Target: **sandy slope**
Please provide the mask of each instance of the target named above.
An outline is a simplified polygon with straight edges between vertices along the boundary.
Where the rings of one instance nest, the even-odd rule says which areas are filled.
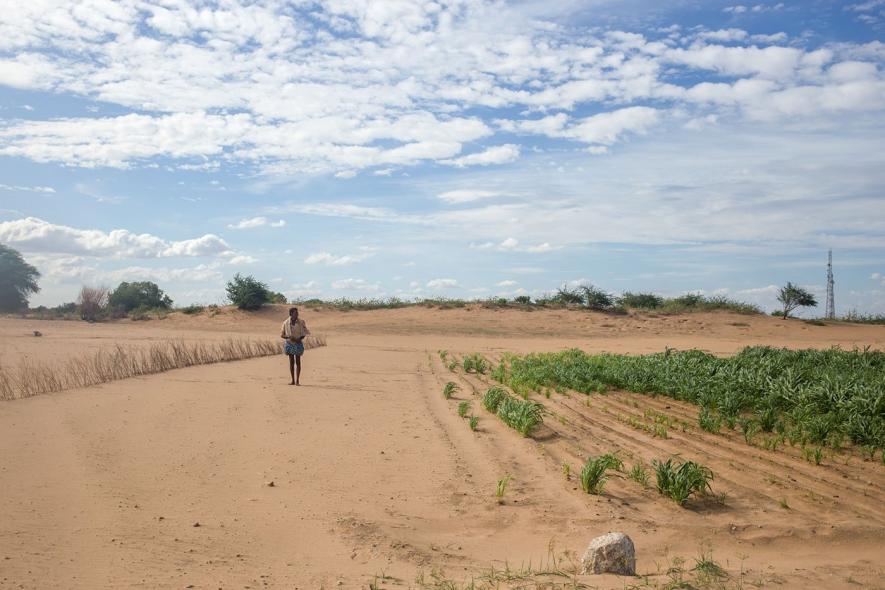
[[[695,424],[695,409],[671,401],[618,392],[603,396],[557,396],[543,401],[551,413],[534,439],[523,439],[484,411],[472,393],[488,386],[480,377],[449,373],[435,352],[442,347],[454,353],[553,350],[576,345],[587,349],[637,352],[694,346],[725,354],[749,343],[826,347],[832,345],[885,347],[885,327],[817,325],[724,314],[619,318],[565,311],[542,312],[405,309],[347,313],[305,310],[310,327],[328,337],[330,346],[308,352],[304,388],[288,387],[283,357],[188,369],[0,405],[0,588],[298,588],[366,587],[376,574],[389,576],[382,587],[413,587],[416,574],[438,568],[457,579],[503,563],[540,562],[550,546],[579,553],[594,535],[621,529],[635,538],[641,573],[656,574],[683,556],[689,569],[705,547],[732,575],[729,585],[792,588],[882,588],[885,574],[885,466],[853,456],[827,458],[819,468],[803,461],[795,450],[771,452],[747,446],[738,434],[723,436],[673,429],[665,441],[629,427],[624,418],[652,409]],[[213,318],[174,317],[161,321],[101,325],[0,319],[0,360],[8,365],[28,356],[73,355],[116,342],[174,338],[275,337],[282,317],[278,308],[253,315],[227,311]],[[710,465],[716,474],[715,491],[728,493],[724,505],[706,501],[686,511],[621,477],[612,478],[603,497],[586,496],[561,474],[563,461],[576,469],[584,455],[617,450],[631,463],[677,453]],[[471,399],[481,424],[473,434],[455,412],[461,399]],[[496,480],[506,474],[514,476],[503,507],[492,498]],[[626,581],[613,577],[588,577],[583,581],[602,588],[625,588]],[[445,401],[439,391],[450,378],[461,384],[457,399]],[[35,328],[47,334],[40,340],[27,335]],[[652,577],[652,585],[669,580],[663,575]]]

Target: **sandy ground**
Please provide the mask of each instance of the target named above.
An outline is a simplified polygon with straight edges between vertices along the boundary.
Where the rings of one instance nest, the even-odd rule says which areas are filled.
[[[684,558],[686,570],[706,551],[729,572],[724,588],[885,588],[885,466],[850,453],[826,456],[821,467],[804,461],[796,449],[769,451],[747,446],[739,433],[715,436],[692,429],[660,440],[627,425],[624,418],[653,410],[696,425],[696,409],[670,400],[619,392],[590,397],[557,395],[543,401],[550,413],[534,438],[524,439],[481,408],[477,394],[489,385],[483,378],[445,369],[436,351],[443,348],[456,355],[478,351],[494,358],[506,351],[557,350],[568,347],[634,353],[694,347],[725,355],[751,343],[795,347],[885,347],[885,326],[826,325],[726,314],[612,317],[582,312],[414,308],[365,312],[302,311],[310,328],[328,338],[328,345],[305,355],[304,387],[289,387],[284,356],[193,368],[0,404],[0,588],[367,588],[373,581],[381,588],[417,587],[416,576],[440,570],[457,581],[509,564],[538,566],[552,554],[579,556],[592,537],[616,529],[630,534],[637,546],[639,571],[650,579],[583,575],[579,581],[598,588],[661,587],[673,578],[665,572]],[[227,310],[212,318],[175,315],[160,321],[98,324],[0,319],[0,363],[7,367],[28,358],[71,358],[121,341],[134,344],[168,339],[209,340],[230,337],[275,338],[286,312],[283,307],[250,314]],[[585,455],[617,450],[630,464],[675,455],[705,463],[715,471],[714,491],[725,496],[681,508],[619,475],[612,477],[603,496],[588,496],[561,472],[564,461],[576,472]],[[470,400],[481,422],[475,434],[455,412],[461,400]],[[507,473],[513,477],[502,506],[494,500],[495,482]],[[439,392],[449,379],[461,385],[454,399],[446,401]]]

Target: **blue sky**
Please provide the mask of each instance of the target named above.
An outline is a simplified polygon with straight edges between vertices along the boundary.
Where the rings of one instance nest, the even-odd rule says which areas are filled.
[[[616,293],[628,290],[674,295],[689,291],[722,294],[774,308],[776,287],[792,280],[823,296],[827,248],[834,249],[837,312],[885,313],[885,42],[885,0],[776,2],[605,0],[545,2],[435,1],[158,2],[94,0],[76,3],[32,1],[6,14],[0,23],[0,242],[19,249],[44,275],[34,305],[72,301],[82,284],[114,286],[122,280],[154,280],[180,304],[223,302],[225,282],[237,272],[253,275],[291,297],[480,297],[542,294],[560,285],[589,282]]]

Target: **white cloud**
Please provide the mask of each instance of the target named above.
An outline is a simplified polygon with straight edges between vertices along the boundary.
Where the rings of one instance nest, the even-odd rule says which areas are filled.
[[[846,5],[844,9],[856,12],[867,12],[875,10],[881,7],[885,7],[885,0],[868,0],[868,1],[855,4]]]
[[[375,252],[373,248],[366,247],[362,247],[360,253],[345,255],[334,255],[327,252],[322,252],[310,254],[304,261],[307,264],[322,264],[326,266],[346,266],[361,262],[373,256]]]
[[[514,252],[537,253],[544,253],[553,251],[559,249],[546,242],[532,246],[524,246],[520,244],[519,240],[509,237],[499,243],[487,242],[476,244],[471,244],[472,248],[480,250],[495,250],[501,252]]]
[[[4,184],[0,184],[0,190],[19,192],[31,192],[52,194],[56,192],[54,188],[46,186],[15,186]]]
[[[232,250],[219,236],[211,234],[192,239],[177,241],[168,241],[150,234],[136,234],[124,229],[116,229],[109,232],[98,230],[83,230],[47,222],[38,218],[29,217],[12,221],[0,222],[0,241],[28,252],[46,252],[64,254],[119,258],[126,257],[152,258],[181,256],[186,257],[228,255]]]
[[[230,265],[253,264],[259,260],[249,255],[237,255],[230,258],[228,262]]]
[[[512,144],[503,145],[491,147],[481,152],[471,154],[450,160],[443,160],[442,163],[452,165],[458,167],[464,167],[477,165],[482,166],[501,164],[509,163],[516,160],[520,154],[520,149],[518,145]]]
[[[741,41],[746,39],[750,36],[745,30],[733,28],[728,29],[722,29],[714,31],[705,31],[698,34],[697,38],[705,40],[730,42]]]
[[[518,282],[511,280],[504,280],[497,283],[496,284],[497,287],[507,288],[508,287],[514,287],[518,285]]]
[[[604,147],[613,145],[629,133],[643,134],[659,121],[661,113],[658,109],[642,106],[628,107],[583,118],[569,124],[569,119],[563,114],[532,120],[507,121],[499,120],[498,124],[504,128],[515,132],[544,134],[550,137],[571,139],[594,145],[594,153],[604,153],[608,150]]]
[[[380,285],[376,283],[370,283],[362,279],[347,278],[349,279],[336,280],[331,283],[332,288],[338,290],[344,290],[363,291],[376,292],[380,290]]]
[[[448,203],[457,204],[492,198],[502,196],[502,192],[492,191],[468,189],[461,189],[459,190],[452,190],[437,194],[438,198]]]
[[[459,288],[459,283],[456,279],[448,278],[439,278],[437,279],[433,279],[427,282],[426,287],[428,288],[437,290]]]
[[[203,264],[192,267],[153,267],[134,265],[112,269],[104,269],[96,266],[83,256],[65,256],[42,254],[33,254],[28,257],[29,262],[35,265],[42,274],[42,280],[52,284],[77,284],[85,282],[97,284],[115,285],[123,281],[152,281],[160,283],[195,283],[218,282],[224,278],[218,269],[219,263]]]
[[[315,281],[309,281],[305,283],[291,285],[285,292],[285,293],[289,299],[294,299],[312,297],[317,297],[323,294],[322,293],[321,284]]]
[[[337,175],[346,179],[368,168],[383,176],[398,168],[432,161],[460,167],[504,164],[516,160],[525,147],[512,142],[465,154],[465,146],[497,144],[499,130],[589,142],[596,154],[631,133],[645,133],[685,108],[727,114],[738,100],[699,103],[687,95],[700,77],[727,76],[712,82],[732,85],[774,82],[745,113],[758,118],[770,101],[770,117],[818,117],[834,110],[850,112],[882,109],[881,52],[872,44],[843,43],[805,49],[801,37],[791,47],[754,45],[786,42],[785,33],[748,35],[741,27],[686,33],[677,26],[646,32],[559,26],[574,6],[474,1],[445,4],[409,2],[258,3],[230,0],[220,5],[171,2],[160,5],[96,1],[85,12],[79,3],[27,3],[6,12],[0,26],[0,84],[79,97],[116,106],[117,116],[5,121],[0,128],[0,154],[85,167],[165,166],[189,170],[216,170],[233,163],[270,176]],[[820,73],[828,64],[851,55],[877,67],[852,86],[830,84]],[[724,11],[734,16],[793,9],[782,3],[725,6]],[[491,128],[476,112],[493,120],[520,110],[540,116]],[[846,5],[855,14],[872,17],[881,0]],[[579,119],[576,109],[597,114]]]
[[[243,229],[253,229],[261,227],[268,226],[276,228],[285,226],[286,224],[285,220],[270,221],[265,217],[260,216],[256,217],[243,219],[234,224],[230,224],[226,227],[230,229],[242,230]]]

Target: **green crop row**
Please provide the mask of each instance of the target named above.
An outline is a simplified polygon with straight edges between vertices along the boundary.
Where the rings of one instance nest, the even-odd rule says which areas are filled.
[[[492,387],[487,390],[482,399],[483,406],[490,412],[495,413],[506,424],[524,436],[529,436],[535,428],[543,422],[543,406],[539,403],[528,400],[523,400],[510,395],[500,387]]]
[[[590,355],[576,349],[559,352],[506,357],[507,367],[499,366],[493,373],[515,391],[540,391],[544,388],[566,388],[585,393],[604,391],[608,387],[649,394],[660,394],[699,405],[702,409],[699,427],[716,433],[722,423],[732,428],[740,421],[745,431],[777,432],[790,440],[835,446],[846,437],[856,444],[877,448],[885,448],[885,352],[865,350],[791,350],[766,347],[748,347],[732,357],[720,358],[697,350],[677,351],[669,349],[661,353],[637,356],[609,354]]]

